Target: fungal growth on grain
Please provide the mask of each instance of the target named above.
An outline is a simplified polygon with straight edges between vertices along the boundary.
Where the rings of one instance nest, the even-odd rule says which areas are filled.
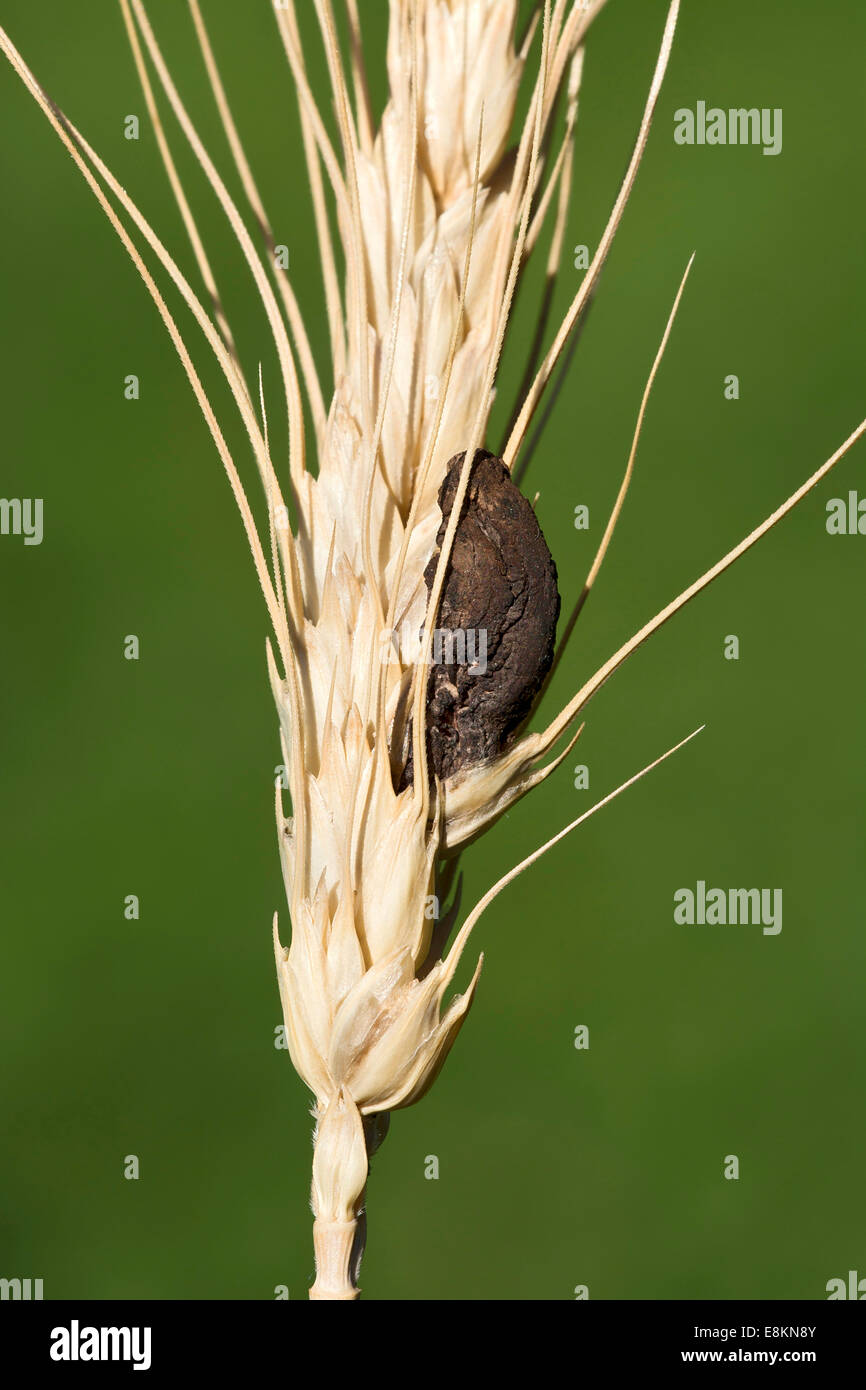
[[[560,602],[555,565],[532,507],[514,483],[501,459],[478,449],[455,536],[437,615],[438,629],[452,636],[448,649],[433,662],[428,679],[425,721],[430,775],[444,781],[469,768],[498,757],[530,713],[553,661]],[[437,498],[442,520],[424,576],[429,594],[457,492],[464,454],[450,460]],[[405,785],[412,782],[411,737],[406,742]]]
[[[545,331],[568,217],[584,43],[605,0],[537,0],[518,35],[518,0],[390,0],[387,51],[366,54],[357,0],[347,0],[338,20],[331,0],[298,7],[305,24],[315,18],[327,60],[330,90],[313,91],[295,0],[274,3],[275,31],[295,93],[322,271],[331,360],[323,377],[240,137],[198,1],[188,0],[192,23],[247,207],[237,207],[175,83],[142,0],[118,0],[162,160],[193,249],[202,291],[191,285],[149,221],[75,125],[46,94],[9,37],[0,29],[0,47],[82,174],[146,285],[186,373],[236,498],[272,629],[267,656],[292,804],[277,793],[276,813],[292,936],[272,927],[277,972],[291,1059],[312,1094],[315,1125],[312,1190],[317,1299],[357,1299],[369,1159],[384,1137],[390,1113],[421,1098],[438,1074],[474,998],[481,959],[463,993],[452,994],[454,976],[480,915],[517,873],[675,750],[663,754],[517,865],[462,918],[453,890],[460,851],[557,768],[580,733],[577,722],[591,697],[636,648],[751,546],[814,486],[863,433],[866,422],[782,506],[621,646],[546,725],[530,727],[542,691],[597,577],[627,493],[648,400],[692,263],[679,286],[638,414],[633,444],[596,557],[555,647],[560,602],[555,565],[532,507],[513,481],[533,420],[594,291],[637,175],[673,44],[680,0],[670,4],[633,151],[598,247],[556,332]],[[288,459],[271,456],[262,386],[242,363],[163,118],[168,107],[225,214],[239,249],[238,270],[264,310],[288,428]],[[548,248],[537,361],[532,352],[501,456],[485,449],[499,363],[519,278],[545,238]],[[253,507],[202,377],[213,360],[228,387],[259,475],[264,500]],[[364,58],[387,69],[388,97],[381,114],[372,108]],[[202,336],[185,335],[163,293],[170,281]],[[444,631],[452,644],[438,661],[434,639]],[[394,647],[390,635],[404,629],[418,640]]]

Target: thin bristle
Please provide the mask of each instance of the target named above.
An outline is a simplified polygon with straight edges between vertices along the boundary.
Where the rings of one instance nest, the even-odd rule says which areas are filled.
[[[86,139],[49,99],[2,29],[0,47],[75,163],[146,286],[183,367],[233,491],[273,631],[265,650],[293,814],[287,818],[279,781],[273,806],[292,929],[288,948],[271,925],[289,1055],[316,1100],[312,1192],[317,1299],[355,1300],[369,1162],[391,1111],[419,1100],[434,1081],[473,1002],[482,957],[465,992],[448,997],[473,929],[500,893],[559,842],[695,737],[700,728],[635,774],[502,875],[463,919],[457,866],[463,849],[563,765],[583,730],[578,718],[592,696],[645,641],[772,529],[866,435],[866,420],[781,506],[619,647],[540,733],[529,727],[607,556],[632,480],[649,404],[695,257],[686,266],[646,381],[623,474],[587,576],[555,648],[560,601],[555,567],[531,505],[517,486],[551,407],[635,184],[671,54],[680,1],[671,2],[631,158],[591,264],[550,344],[547,329],[565,246],[586,34],[606,0],[541,0],[517,38],[518,0],[390,0],[385,110],[374,118],[358,0],[343,0],[341,43],[333,0],[315,0],[309,17],[324,51],[328,91],[314,93],[294,0],[274,5],[279,38],[293,79],[323,281],[334,388],[328,401],[290,275],[277,261],[274,233],[229,102],[199,0],[188,0],[195,37],[243,197],[237,207],[176,85],[142,0],[118,0],[156,144],[191,246],[209,313],[148,220]],[[263,362],[257,353],[257,400],[246,379],[189,192],[180,177],[159,108],[166,100],[234,237],[233,251],[267,329]],[[247,436],[268,507],[267,526],[258,524],[198,368],[153,274],[168,278],[210,348]],[[501,460],[485,449],[505,344],[524,271],[549,233],[534,332],[522,346],[523,383],[502,414],[508,424]],[[497,646],[491,670],[476,671],[478,650],[442,659],[436,644],[453,612],[483,614]],[[275,393],[288,425],[288,512],[271,450],[265,385],[274,357],[280,371]],[[313,420],[315,465],[308,466],[304,408]]]
[[[523,406],[503,456],[507,466],[512,468],[542,395],[565,345],[585,309],[608,255],[633,188],[648,140],[653,117],[670,57],[679,11],[679,0],[672,0],[663,35],[658,58],[632,158],[593,260],[575,296],[552,345],[547,354]]]
[[[221,205],[251,272],[264,308],[275,344],[284,386],[290,439],[290,471],[296,486],[305,469],[304,419],[300,389],[288,335],[266,273],[238,210],[198,134],[178,93],[153,32],[142,0],[130,0],[137,23],[163,88],[186,138]]]
[[[602,537],[582,589],[575,603],[558,645],[548,679],[552,679],[602,565],[623,507],[632,478],[637,451],[652,389],[668,344],[689,274],[695,259],[694,252],[688,263],[680,284],[658,349],[649,374],[640,405],[636,424],[624,474]]]
[[[198,0],[188,0],[199,44],[220,118],[245,195],[258,224],[269,255],[269,265],[282,300],[296,346],[312,415],[318,444],[321,445],[325,426],[325,409],[321,388],[304,322],[286,269],[277,259],[275,237],[235,123],[201,12]]]

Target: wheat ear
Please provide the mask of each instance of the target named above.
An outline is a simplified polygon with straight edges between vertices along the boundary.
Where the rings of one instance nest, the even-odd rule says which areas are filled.
[[[551,627],[511,706],[499,704],[496,728],[477,714],[467,661],[435,670],[435,624],[458,604],[467,527],[487,525],[505,504],[520,521],[492,527],[506,568],[532,547],[540,566],[531,583],[550,581],[539,536],[510,479],[551,376],[589,303],[636,179],[674,39],[680,3],[670,5],[635,147],[593,262],[539,365],[564,238],[585,37],[604,0],[543,0],[518,39],[516,0],[390,0],[387,103],[378,123],[371,107],[358,0],[347,0],[348,60],[343,56],[331,0],[313,0],[332,90],[318,98],[311,86],[294,0],[275,4],[277,31],[298,95],[302,138],[321,257],[335,390],[328,408],[290,278],[275,262],[273,233],[231,110],[198,0],[189,0],[190,15],[212,92],[262,250],[248,229],[179,94],[141,0],[118,0],[172,194],[178,203],[210,307],[209,312],[134,201],[68,118],[54,105],[2,29],[0,47],[72,157],[145,282],[191,384],[238,502],[275,640],[266,653],[289,779],[290,817],[277,790],[276,816],[292,929],[288,948],[272,925],[276,965],[291,1059],[314,1097],[315,1137],[312,1189],[316,1278],[311,1299],[357,1299],[368,1166],[392,1111],[419,1099],[435,1079],[473,1000],[481,959],[465,992],[446,999],[473,927],[500,891],[566,834],[695,736],[681,741],[508,872],[463,920],[448,948],[460,901],[445,915],[430,909],[452,890],[459,851],[555,769],[570,747],[544,762],[599,687],[636,648],[776,524],[857,443],[866,422],[769,517],[626,642],[540,733],[526,732],[529,716],[595,582],[627,493],[648,403],[692,263],[686,269],[648,379],[627,464],[600,547],[554,657],[555,589],[547,594]],[[268,440],[261,372],[254,401],[161,116],[166,101],[227,219],[265,315],[278,366],[290,441],[286,490],[298,522],[293,532]],[[553,221],[538,328],[500,462],[483,452],[498,367],[520,274]],[[268,519],[258,522],[184,336],[144,260],[145,247],[179,291],[232,393],[264,492]],[[517,627],[487,690],[495,696],[510,654],[528,651],[526,629]],[[317,475],[309,470],[302,396],[306,395],[313,423]],[[526,88],[527,113],[515,143],[510,143],[518,96]],[[332,102],[340,144],[332,143],[322,108]],[[554,123],[564,95],[564,130],[554,157]],[[398,629],[415,635],[408,649],[393,643]]]

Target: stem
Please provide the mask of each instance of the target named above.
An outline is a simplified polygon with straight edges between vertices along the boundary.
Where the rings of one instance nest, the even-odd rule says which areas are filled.
[[[314,1216],[314,1244],[317,1275],[309,1296],[315,1300],[353,1300],[359,1297],[357,1278],[363,1246],[364,1223],[362,1213],[369,1164],[367,1136],[374,1137],[374,1130],[362,1118],[351,1096],[341,1089],[316,1109],[311,1199]]]
[[[316,1280],[309,1293],[309,1300],[357,1300],[361,1294],[353,1278],[361,1259],[352,1259],[359,1223],[357,1219],[342,1221],[315,1219],[313,1227],[313,1237],[316,1266]]]
[[[350,1301],[359,1299],[358,1275],[366,1243],[367,1222],[364,1207],[369,1160],[384,1139],[389,1123],[388,1113],[382,1113],[362,1118],[352,1099],[343,1090],[316,1111],[317,1124],[314,1140],[312,1203],[314,1215],[313,1237],[316,1266],[316,1280],[309,1294],[310,1300]]]

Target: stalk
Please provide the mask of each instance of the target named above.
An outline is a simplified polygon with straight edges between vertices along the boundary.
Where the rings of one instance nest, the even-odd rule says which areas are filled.
[[[504,887],[579,825],[693,738],[682,739],[506,873],[461,920],[459,888],[450,902],[458,853],[557,768],[582,730],[573,728],[586,703],[633,651],[781,520],[863,437],[866,421],[775,511],[615,652],[541,733],[526,730],[594,585],[628,491],[647,406],[684,290],[689,262],[651,368],[625,472],[599,550],[556,648],[557,574],[537,521],[512,476],[546,387],[590,301],[637,178],[674,41],[680,0],[670,3],[631,156],[593,262],[536,371],[563,245],[585,38],[605,0],[540,0],[522,41],[514,34],[518,0],[391,0],[387,54],[389,96],[377,128],[370,100],[359,5],[348,0],[349,54],[342,53],[332,0],[312,0],[331,90],[317,95],[312,88],[294,0],[273,9],[296,93],[322,266],[335,387],[329,411],[289,275],[274,263],[274,237],[231,110],[198,0],[188,3],[218,113],[263,247],[259,251],[182,99],[141,0],[118,0],[158,145],[201,274],[210,313],[127,191],[45,91],[2,28],[0,47],[81,172],[151,295],[202,411],[239,507],[275,640],[266,650],[292,806],[277,792],[275,816],[292,928],[288,947],[273,926],[276,969],[291,1060],[314,1098],[315,1131],[312,1182],[315,1301],[358,1299],[369,1166],[394,1110],[419,1101],[436,1078],[475,998],[482,957],[463,993],[450,991],[478,918]],[[238,242],[239,268],[266,315],[290,437],[288,498],[299,521],[292,532],[269,447],[262,370],[255,404],[159,110],[161,91]],[[501,461],[484,450],[500,359],[520,278],[551,217],[554,222],[538,328]],[[257,518],[187,342],[144,259],[149,252],[177,288],[230,390],[265,495],[266,518]],[[489,625],[496,665],[481,674],[465,655],[437,661],[437,623],[465,633]],[[344,291],[338,283],[327,189],[347,271]],[[309,469],[302,391],[312,414],[318,469]],[[393,651],[393,632],[402,627],[422,636],[416,651]],[[511,141],[520,90],[526,94],[527,117]],[[323,110],[335,111],[340,147],[332,144]],[[555,159],[554,122],[563,104],[565,130]]]

